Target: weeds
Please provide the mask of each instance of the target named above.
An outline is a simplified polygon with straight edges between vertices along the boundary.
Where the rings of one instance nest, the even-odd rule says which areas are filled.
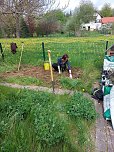
[[[39,151],[49,151],[49,152],[53,151],[53,146],[55,151],[56,152],[60,151],[62,152],[66,152],[72,149],[72,152],[76,150],[80,152],[80,149],[78,145],[80,145],[82,150],[87,143],[89,138],[87,135],[88,129],[85,128],[91,128],[87,124],[85,120],[89,122],[95,119],[95,110],[92,105],[92,104],[89,100],[84,98],[81,94],[76,94],[72,97],[67,98],[67,96],[63,96],[60,102],[60,96],[57,96],[46,93],[23,90],[7,89],[6,87],[2,87],[0,96],[0,142],[1,152],[18,151],[23,151],[28,152],[34,149],[34,152]],[[77,122],[78,118],[81,118],[79,123]],[[77,117],[73,121],[73,117]],[[77,110],[76,105],[78,108]]]

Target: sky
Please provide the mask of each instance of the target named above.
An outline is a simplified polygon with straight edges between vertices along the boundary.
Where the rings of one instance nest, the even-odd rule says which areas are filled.
[[[68,1],[69,1],[69,4],[66,10],[66,11],[69,10],[74,10],[76,6],[77,7],[78,7],[80,2],[80,0],[65,0],[60,0],[60,6],[63,7],[68,4]],[[106,3],[110,4],[113,9],[114,7],[114,0],[91,0],[92,4],[93,2],[94,7],[98,9],[99,11],[105,3]]]

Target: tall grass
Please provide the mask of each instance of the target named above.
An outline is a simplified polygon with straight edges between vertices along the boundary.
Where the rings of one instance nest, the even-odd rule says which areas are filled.
[[[82,97],[82,94],[74,95],[73,97],[67,96],[58,96],[46,93],[29,91],[25,90],[10,89],[6,87],[0,87],[0,151],[3,152],[9,152],[9,151],[13,152],[17,151],[21,152],[32,152],[30,151],[39,152],[67,152],[71,151],[71,152],[75,151],[79,152],[81,151],[86,152],[89,144],[89,149],[93,148],[91,138],[89,135],[91,127],[91,123],[96,120],[96,113],[92,102],[84,97]],[[79,110],[73,109],[74,105],[78,105]],[[77,96],[81,99],[81,103],[78,102],[76,98]],[[85,111],[90,108],[92,110]],[[78,118],[80,114],[80,120]],[[84,104],[86,101],[86,105]],[[85,112],[85,117],[84,115]]]
[[[113,44],[113,40],[114,36],[109,36],[111,37],[105,36],[102,36],[98,37],[86,37],[74,38],[70,37],[70,38],[65,37],[55,38],[39,38],[19,39],[1,39],[1,41],[5,57],[4,63],[0,57],[0,72],[2,72],[16,70],[17,72],[21,52],[22,48],[22,43],[20,42],[24,42],[24,49],[21,63],[21,67],[26,66],[24,65],[31,66],[42,66],[44,61],[43,59],[42,46],[42,42],[44,42],[45,46],[45,50],[46,60],[48,60],[48,57],[47,50],[51,50],[51,54],[52,62],[57,62],[57,58],[61,56],[66,52],[69,56],[69,60],[71,64],[71,67],[78,67],[82,69],[83,70],[83,74],[81,78],[82,84],[85,85],[85,90],[89,90],[93,81],[99,79],[100,77],[100,72],[102,69],[104,54],[106,45],[106,41],[109,41],[109,46]],[[18,47],[17,49],[17,53],[15,55],[11,53],[10,46],[11,41],[12,42],[16,42]]]
[[[42,42],[44,42],[45,46],[46,58],[48,61],[47,50],[51,50],[52,60],[54,62],[55,62],[57,58],[65,53],[68,53],[69,56],[71,61],[72,66],[79,66],[83,67],[83,64],[84,60],[93,60],[97,58],[97,60],[99,56],[103,56],[104,54],[106,40],[109,40],[109,45],[112,44],[113,44],[111,37],[100,37],[96,38],[92,37],[91,39],[89,38],[46,38],[20,39],[1,39],[2,44],[5,57],[5,63],[9,63],[6,65],[14,65],[14,66],[18,64],[21,50],[22,50],[22,47],[21,42],[24,42],[24,50],[22,60],[22,64],[37,65],[42,64],[43,60],[42,46]],[[17,43],[18,49],[17,48],[17,52],[14,56],[11,52],[10,49],[10,44],[12,41]]]

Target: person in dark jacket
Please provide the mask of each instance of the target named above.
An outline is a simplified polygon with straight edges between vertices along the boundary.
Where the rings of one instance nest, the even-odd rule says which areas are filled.
[[[68,70],[69,73],[71,78],[72,78],[71,69],[71,68],[68,58],[69,58],[67,54],[64,54],[62,57],[58,58],[57,63],[53,63],[52,66],[55,70],[56,72],[57,70],[60,74],[62,70],[63,73],[65,70]]]

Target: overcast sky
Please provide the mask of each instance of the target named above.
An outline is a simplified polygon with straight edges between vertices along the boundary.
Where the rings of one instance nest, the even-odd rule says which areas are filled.
[[[98,9],[99,11],[105,3],[109,3],[113,9],[114,7],[114,0],[91,0],[92,4],[93,2],[94,7]],[[69,4],[68,8],[65,10],[74,10],[74,8],[79,6],[80,0],[65,0],[60,0],[60,6],[63,6],[63,8],[65,4],[68,4],[68,1],[70,1]]]

